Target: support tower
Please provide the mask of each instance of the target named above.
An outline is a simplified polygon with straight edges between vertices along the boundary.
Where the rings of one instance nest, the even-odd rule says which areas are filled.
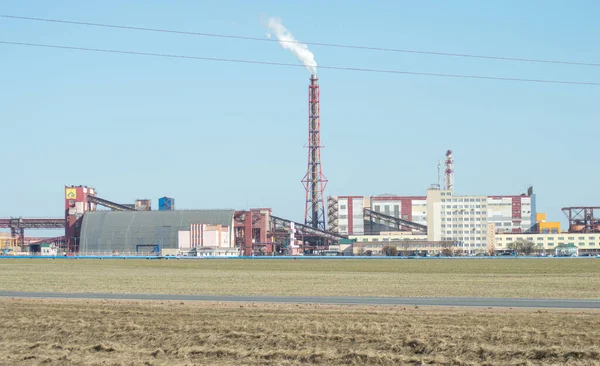
[[[308,165],[307,172],[303,180],[306,192],[305,221],[305,225],[320,229],[325,230],[324,190],[328,182],[322,172],[321,159],[320,120],[320,92],[318,82],[318,78],[313,74],[310,79],[308,101],[309,112],[308,125],[309,129],[308,144]]]
[[[454,185],[454,181],[453,160],[452,152],[451,150],[447,150],[446,154],[445,167],[446,167],[445,172],[445,182],[444,189],[447,190],[453,191]]]

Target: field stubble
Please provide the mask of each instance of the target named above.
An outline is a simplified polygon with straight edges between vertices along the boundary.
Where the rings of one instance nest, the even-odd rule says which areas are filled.
[[[112,364],[116,365],[145,364],[161,365],[206,364],[289,365],[303,364],[390,365],[395,364],[484,365],[593,365],[600,364],[600,312],[478,309],[450,309],[403,307],[371,307],[316,305],[250,304],[50,300],[19,300],[3,299],[0,304],[3,321],[0,325],[0,364]]]
[[[251,295],[335,296],[438,297],[510,297],[533,298],[600,298],[600,259],[493,259],[471,260],[225,260],[73,260],[66,259],[30,260],[0,259],[0,291],[44,291],[67,292]]]

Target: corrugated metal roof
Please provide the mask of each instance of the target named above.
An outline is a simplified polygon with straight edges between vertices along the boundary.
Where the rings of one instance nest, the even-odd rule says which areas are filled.
[[[230,227],[231,233],[233,221],[234,210],[189,210],[187,211],[125,211],[91,212],[85,214],[82,223],[80,243],[80,252],[111,252],[115,250],[122,252],[135,252],[138,245],[159,245],[163,248],[178,248],[178,232],[190,230],[190,224],[222,225]],[[151,251],[148,247],[145,251]]]

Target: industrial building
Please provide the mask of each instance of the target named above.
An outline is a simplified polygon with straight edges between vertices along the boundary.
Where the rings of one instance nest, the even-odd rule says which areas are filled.
[[[561,227],[560,222],[552,222],[546,221],[546,213],[536,213],[536,217],[535,224],[530,231],[533,233],[544,234],[557,234],[561,232]]]
[[[440,212],[439,223],[441,224],[441,215],[452,215],[460,214],[471,219],[471,213],[481,216],[485,216],[485,220],[495,224],[498,232],[509,233],[520,233],[529,231],[536,221],[535,202],[535,196],[530,186],[527,194],[516,195],[472,196],[455,196],[451,190],[429,189],[426,196],[402,196],[390,194],[369,197],[357,195],[353,196],[330,196],[328,200],[328,207],[329,229],[338,233],[348,235],[375,234],[381,231],[386,231],[386,224],[390,220],[374,219],[375,228],[371,229],[372,222],[365,222],[365,208],[380,214],[425,226],[429,226],[433,224],[428,213]]]
[[[119,211],[89,212],[84,215],[81,227],[79,250],[82,253],[98,254],[115,252],[133,254],[141,252],[152,252],[177,254],[199,248],[233,248],[233,242],[234,210],[190,210],[188,211]]]
[[[363,253],[367,250],[376,255],[386,246],[394,246],[401,252],[437,254],[450,250],[454,253],[466,254],[499,253],[512,251],[511,243],[522,241],[535,243],[536,252],[552,253],[561,251],[589,255],[600,254],[600,207],[568,207],[562,209],[569,222],[568,233],[561,232],[560,223],[555,221],[547,221],[545,213],[538,213],[536,207],[536,197],[532,187],[528,188],[526,193],[515,195],[458,195],[454,194],[453,159],[450,149],[446,154],[445,182],[443,188],[440,183],[427,190],[426,196],[404,196],[389,194],[368,197],[359,195],[345,196],[329,196],[328,203],[329,230],[345,235],[355,240],[353,252]]]
[[[402,231],[393,231],[389,232],[381,232],[375,235],[356,235],[348,237],[354,241],[353,246],[351,251],[353,255],[383,255],[383,249],[388,246],[396,247],[399,255],[422,255],[426,254],[431,255],[444,254],[444,252],[450,250],[453,254],[457,249],[452,241],[431,241],[426,234],[414,234],[410,232]]]
[[[86,255],[165,255],[216,256],[261,255],[317,253],[325,251],[329,245],[348,237],[272,215],[271,208],[261,208],[239,211],[231,209],[221,210],[174,210],[174,198],[164,197],[159,199],[158,211],[153,211],[150,199],[137,199],[134,204],[118,203],[99,197],[96,188],[81,186],[65,186],[64,194],[65,204],[65,218],[20,218],[0,219],[0,228],[9,228],[12,232],[0,243],[15,248],[14,252],[25,250],[38,255],[50,255],[64,253]],[[55,238],[42,238],[25,243],[24,229],[64,228],[66,235]],[[319,247],[310,243],[320,243]]]
[[[393,245],[399,250],[417,252],[421,250],[433,254],[450,248],[456,253],[469,254],[509,252],[513,250],[511,243],[520,242],[534,242],[536,252],[548,253],[563,252],[591,255],[600,254],[600,207],[569,207],[561,209],[569,221],[569,228],[567,233],[561,231],[560,222],[547,220],[545,214],[536,212],[536,195],[530,186],[526,193],[515,195],[455,195],[454,190],[454,163],[452,151],[448,150],[446,156],[443,188],[440,183],[440,164],[438,164],[438,184],[427,190],[426,196],[402,196],[390,194],[368,197],[358,195],[352,196],[331,196],[328,200],[328,212],[330,229],[356,240],[356,245],[362,253],[366,248],[376,254],[385,245]]]
[[[9,233],[0,233],[0,249],[16,249],[18,246],[18,238],[14,237]]]
[[[435,241],[449,241],[458,243],[470,254],[476,251],[487,248],[488,226],[488,214],[487,197],[483,196],[454,196],[452,191],[446,190],[430,189],[427,193],[427,229],[428,240]]]
[[[586,239],[563,239],[559,222],[547,222],[544,214],[537,214],[535,195],[531,186],[526,193],[514,195],[456,195],[454,191],[454,158],[451,150],[446,150],[443,187],[441,183],[441,162],[438,162],[438,182],[422,195],[405,196],[397,194],[329,196],[326,201],[324,191],[328,181],[323,174],[321,158],[321,111],[320,88],[316,75],[311,73],[308,89],[308,165],[302,182],[305,189],[304,224],[274,216],[270,208],[242,210],[200,210],[176,211],[174,197],[159,197],[156,211],[152,209],[152,199],[138,199],[133,203],[118,203],[99,197],[96,189],[86,186],[65,186],[64,218],[0,218],[0,229],[10,229],[9,238],[0,238],[0,245],[38,252],[51,253],[54,247],[68,253],[106,254],[111,253],[147,253],[189,255],[259,255],[331,253],[337,247],[340,253],[355,254],[369,251],[377,255],[387,243],[405,252],[441,253],[447,251],[471,254],[504,250],[511,241],[526,235],[545,248],[574,245],[590,253],[594,252],[595,234],[600,235],[599,207],[571,207],[563,209],[569,221],[569,233],[582,233],[565,237]],[[65,236],[25,242],[25,229],[59,229],[65,229]]]
[[[585,254],[596,255],[600,254],[600,233],[570,233],[565,233],[541,234],[537,233],[517,234],[503,234],[493,235],[491,242],[491,248],[495,252],[501,252],[512,251],[510,244],[520,241],[524,241],[534,243],[536,252],[547,253],[552,254],[558,246],[572,245],[578,248],[578,254]]]

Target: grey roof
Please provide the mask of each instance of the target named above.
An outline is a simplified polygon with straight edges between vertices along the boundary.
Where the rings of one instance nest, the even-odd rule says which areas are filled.
[[[178,248],[178,232],[189,230],[191,224],[226,225],[232,229],[234,210],[187,210],[185,211],[123,211],[89,212],[84,215],[80,237],[80,252],[111,252],[115,250],[122,252],[135,252],[138,245],[159,245],[163,248]],[[151,251],[148,247],[145,251]]]

